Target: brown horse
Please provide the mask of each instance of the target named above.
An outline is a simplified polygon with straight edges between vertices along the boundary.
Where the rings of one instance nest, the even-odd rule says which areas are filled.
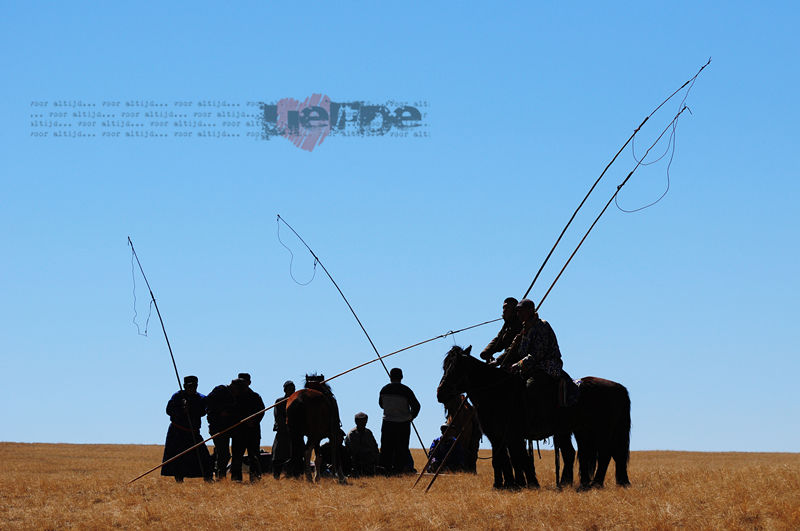
[[[529,431],[525,403],[525,385],[521,378],[485,364],[470,355],[470,348],[463,349],[455,345],[448,353],[443,364],[444,373],[437,390],[437,399],[444,404],[460,393],[467,392],[476,407],[482,428],[492,444],[496,488],[517,485],[537,485],[534,472],[531,479],[527,458],[520,449]],[[581,491],[592,487],[602,487],[610,460],[614,459],[617,484],[628,487],[627,463],[629,458],[630,404],[627,389],[620,384],[599,378],[587,377],[581,380],[580,393],[577,404],[561,411],[558,432],[575,433],[579,451]],[[571,479],[572,463],[565,460],[565,471]],[[555,441],[557,447],[564,442]]]
[[[322,439],[328,438],[331,442],[333,465],[340,483],[346,482],[338,449],[342,444],[338,408],[329,387],[323,383],[321,377],[307,376],[306,387],[295,392],[287,401],[287,425],[291,443],[290,472],[297,478],[304,470],[307,480],[312,481],[310,466],[312,449],[315,454],[315,472],[313,481],[318,481],[320,476],[321,462],[320,444]],[[306,436],[306,443],[302,441]]]

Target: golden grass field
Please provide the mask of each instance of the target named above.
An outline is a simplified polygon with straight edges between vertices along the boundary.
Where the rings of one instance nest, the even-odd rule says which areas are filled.
[[[277,481],[267,474],[259,484],[235,483],[225,480],[210,485],[193,478],[180,485],[154,472],[130,486],[126,482],[161,462],[161,446],[36,444],[0,443],[0,461],[4,465],[0,481],[0,529],[79,529],[130,528],[343,529],[511,529],[534,528],[559,529],[670,529],[679,527],[694,529],[800,529],[800,453],[769,453],[632,452],[630,468],[631,488],[623,490],[608,482],[605,489],[580,494],[571,489],[560,492],[554,488],[552,451],[544,451],[535,464],[542,489],[511,492],[493,490],[490,460],[479,460],[479,475],[442,475],[428,494],[423,493],[428,476],[412,491],[413,477],[352,479],[344,487],[327,478],[318,484],[286,479]],[[425,462],[421,450],[414,453],[418,468]]]

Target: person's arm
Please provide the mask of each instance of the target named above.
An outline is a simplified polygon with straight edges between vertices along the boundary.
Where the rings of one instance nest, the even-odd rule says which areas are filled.
[[[408,392],[409,396],[408,397],[410,409],[412,417],[412,420],[417,417],[419,413],[421,408],[420,404],[417,399],[413,392],[409,388]]]
[[[374,453],[376,456],[379,452],[379,449],[378,444],[374,436],[370,430],[368,430],[367,433],[368,437],[367,438],[367,443],[370,448]]]
[[[514,363],[514,359],[517,355],[524,332],[521,330],[514,338],[509,346],[502,355],[498,357],[497,361],[497,365],[501,367],[506,367]]]
[[[505,325],[504,325],[499,332],[495,338],[491,340],[487,346],[482,351],[479,356],[483,359],[487,361],[492,358],[492,355],[503,350],[503,348],[500,343],[501,343],[501,337],[504,331]]]
[[[183,405],[180,393],[174,393],[168,402],[166,408],[166,412],[168,416],[172,417],[176,417],[182,413]]]
[[[251,413],[252,414],[258,411],[261,411],[257,416],[252,419],[253,424],[259,424],[263,418],[265,414],[264,410],[265,406],[263,400],[258,393],[254,392],[253,403],[253,409]]]

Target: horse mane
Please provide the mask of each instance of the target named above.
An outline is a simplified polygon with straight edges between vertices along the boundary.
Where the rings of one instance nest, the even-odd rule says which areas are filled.
[[[455,357],[464,354],[464,349],[458,345],[454,345],[447,353],[443,361],[442,369],[445,370]]]
[[[445,356],[442,369],[446,372],[449,366],[457,360],[462,359],[467,362],[472,369],[478,371],[489,385],[499,385],[508,381],[522,382],[522,378],[510,374],[498,367],[489,365],[469,354],[468,351],[457,345],[454,345]]]
[[[332,390],[329,384],[325,383],[325,378],[323,374],[311,373],[313,374],[306,374],[304,387],[308,389],[313,389],[324,393],[332,395]]]

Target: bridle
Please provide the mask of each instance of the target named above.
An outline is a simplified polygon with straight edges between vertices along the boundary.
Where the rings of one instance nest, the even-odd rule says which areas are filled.
[[[471,384],[467,371],[462,371],[463,373],[458,383],[447,386],[452,390],[452,396],[458,395],[462,392],[466,393],[468,396],[485,391],[489,391],[496,388],[501,387],[509,380],[517,377],[514,374],[505,372],[502,378],[486,385],[477,386]],[[453,356],[453,359],[447,360],[446,358],[444,373],[441,382],[445,382],[457,363],[472,357],[466,353],[451,350],[447,357]],[[459,391],[459,383],[462,384],[463,391]],[[471,391],[466,391],[468,387]]]

